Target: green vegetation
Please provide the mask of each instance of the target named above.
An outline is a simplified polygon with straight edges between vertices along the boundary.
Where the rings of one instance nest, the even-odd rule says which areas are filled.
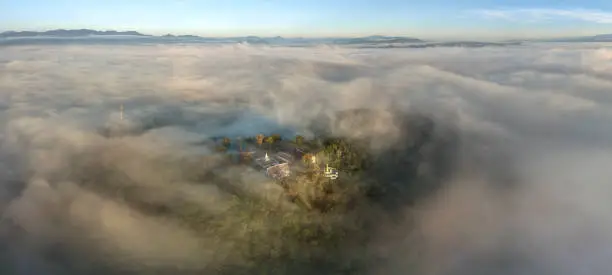
[[[277,142],[282,140],[282,138],[280,134],[272,134],[270,137],[275,141],[273,142]]]
[[[306,169],[278,182],[287,193],[275,199],[265,199],[242,191],[240,186],[255,185],[246,177],[235,177],[228,180],[219,175],[227,170],[226,166],[232,165],[217,158],[207,156],[201,159],[178,159],[167,156],[154,159],[123,148],[121,152],[127,157],[117,158],[111,155],[105,157],[119,162],[100,161],[106,152],[95,152],[88,158],[80,159],[71,165],[73,174],[66,175],[67,181],[78,182],[84,187],[111,199],[122,202],[147,215],[155,216],[189,229],[202,241],[202,251],[214,251],[213,259],[203,258],[204,274],[363,274],[372,263],[372,256],[367,254],[369,245],[381,224],[387,222],[387,213],[378,202],[371,199],[367,182],[361,172],[371,169],[372,156],[359,144],[340,138],[321,138],[314,141],[296,137],[296,142],[312,150],[320,160],[341,171],[341,176],[335,180],[330,180],[314,169]],[[191,186],[221,190],[223,196],[209,195],[229,206],[219,211],[184,194],[180,186],[186,182]],[[270,144],[276,142],[292,142],[262,136],[243,139],[255,144],[260,140]],[[122,162],[139,164],[135,167],[148,167],[145,172],[135,169],[129,170]],[[227,149],[227,139],[220,138],[222,145],[218,149],[222,152]],[[288,208],[289,200],[300,206]],[[216,193],[202,192],[200,196]],[[225,196],[234,198],[229,202]]]
[[[265,141],[268,145],[268,149],[270,150],[272,149],[272,145],[275,141],[273,137],[271,136],[269,136],[265,138]]]
[[[354,250],[349,249],[367,241],[368,236],[366,232],[361,230],[365,225],[363,221],[352,215],[342,216],[331,213],[324,215],[315,212],[299,211],[288,211],[280,208],[250,200],[241,199],[236,201],[226,215],[219,219],[207,223],[210,232],[221,232],[220,238],[234,241],[231,258],[235,259],[246,273],[236,272],[240,274],[317,274],[326,270],[325,274],[347,273],[363,268],[366,259],[364,254]]]
[[[304,141],[304,137],[300,135],[297,135],[295,138],[295,143],[298,145],[302,145]]]
[[[385,219],[386,212],[379,200],[372,199],[376,196],[385,198],[389,194],[384,183],[367,177],[373,166],[374,158],[363,144],[339,137],[319,137],[308,140],[298,134],[294,139],[283,140],[279,134],[261,135],[244,138],[247,142],[261,146],[265,142],[271,151],[274,144],[285,142],[292,143],[308,152],[303,156],[305,171],[296,171],[290,177],[277,181],[285,191],[285,195],[278,198],[278,202],[265,201],[238,192],[230,208],[221,215],[210,215],[192,206],[187,206],[177,215],[185,224],[203,234],[213,235],[221,242],[231,242],[230,254],[219,261],[215,269],[221,274],[353,274],[363,270],[370,263],[364,253],[373,229]],[[341,172],[340,177],[334,181],[324,177],[309,160],[314,156],[321,165],[328,164]],[[298,205],[297,210],[280,206],[288,201]],[[214,177],[205,182],[218,182]],[[233,183],[215,183],[220,186]],[[223,139],[223,147],[228,143]]]
[[[357,145],[341,138],[327,138],[323,140],[323,148],[322,152],[329,165],[341,171],[352,174],[360,172],[368,168],[371,158],[365,149],[361,148]]]

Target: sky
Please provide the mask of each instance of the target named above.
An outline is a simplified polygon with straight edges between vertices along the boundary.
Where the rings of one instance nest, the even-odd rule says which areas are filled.
[[[552,37],[612,33],[612,1],[600,0],[568,0],[564,1],[542,0],[529,1],[525,0],[474,0],[466,1],[444,0],[415,1],[387,0],[234,0],[217,1],[209,0],[135,0],[131,1],[111,0],[91,0],[87,1],[65,0],[0,0],[0,31],[11,30],[41,30],[57,28],[80,28],[134,30],[154,34],[170,33],[221,36],[245,35],[320,36],[347,36],[381,34],[392,35],[403,35],[429,39],[462,38],[515,38]]]

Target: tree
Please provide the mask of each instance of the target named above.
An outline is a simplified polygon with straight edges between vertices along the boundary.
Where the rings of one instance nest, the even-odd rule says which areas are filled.
[[[317,161],[316,160],[316,155],[312,153],[306,153],[302,158],[303,161],[305,166],[311,169],[315,169],[318,167],[316,163],[313,163],[313,160]]]
[[[269,136],[265,138],[265,142],[269,144],[269,149],[271,149],[271,147],[275,140],[273,136]]]
[[[361,171],[367,168],[371,157],[367,152],[367,150],[342,138],[329,138],[324,141],[324,151],[330,165],[332,165],[339,170],[356,172]]]
[[[302,156],[302,160],[303,160],[305,164],[309,164],[311,161],[313,155],[311,153],[307,153]]]
[[[304,138],[304,137],[300,135],[296,135],[295,140],[296,144],[301,146],[303,144]]]
[[[282,138],[280,134],[272,134],[271,137],[275,140],[273,141],[278,141],[282,140]]]
[[[262,134],[258,134],[256,137],[257,144],[261,147],[262,144],[264,140],[264,135]]]

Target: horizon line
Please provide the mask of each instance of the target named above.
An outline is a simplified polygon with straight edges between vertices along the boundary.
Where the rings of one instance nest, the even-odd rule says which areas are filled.
[[[124,30],[114,29],[74,28],[50,28],[48,29],[32,28],[18,30],[10,29],[0,30],[0,34],[14,32],[39,32],[39,33],[57,30],[64,30],[68,31],[81,30],[89,30],[99,32],[109,31],[120,32],[135,32],[143,36],[161,37],[166,35],[181,36],[195,36],[203,38],[226,38],[249,37],[272,38],[276,37],[287,38],[307,38],[314,39],[337,38],[360,38],[376,36],[389,37],[412,38],[428,42],[442,41],[446,39],[443,36],[437,39],[427,38],[421,38],[421,36],[416,36],[401,34],[386,34],[382,33],[358,34],[318,35],[290,35],[274,34],[266,35],[246,34],[238,35],[240,34],[231,35],[227,34],[207,35],[188,33],[181,33],[157,31],[148,32],[131,29]],[[504,41],[527,40],[551,39],[585,38],[600,35],[606,35],[609,33],[597,33],[599,34],[583,35],[549,35],[530,36],[516,37],[478,38],[466,36],[463,41],[469,41],[473,39],[484,42],[487,41]],[[462,41],[460,39],[450,41]]]
[[[225,38],[242,37],[246,37],[250,36],[255,37],[264,37],[268,38],[275,37],[298,38],[343,38],[366,37],[379,36],[388,37],[419,38],[415,36],[392,34],[383,34],[379,33],[363,34],[354,34],[324,35],[320,36],[304,35],[284,35],[280,34],[264,35],[249,34],[237,35],[207,35],[188,33],[162,32],[163,31],[152,32],[140,31],[132,29],[121,30],[117,29],[104,29],[82,28],[53,28],[41,30],[42,29],[10,29],[0,30],[0,33],[17,32],[45,32],[57,30],[64,30],[68,31],[79,30],[88,30],[100,32],[110,31],[119,32],[135,32],[145,36],[163,36],[167,35],[182,36],[197,36],[205,38],[208,37]]]

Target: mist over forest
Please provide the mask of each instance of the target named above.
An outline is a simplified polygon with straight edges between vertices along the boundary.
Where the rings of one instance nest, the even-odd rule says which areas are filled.
[[[608,183],[612,175],[612,48],[606,44],[535,43],[512,47],[393,49],[359,49],[330,46],[295,48],[237,45],[17,45],[0,47],[0,272],[4,274],[472,274],[535,274],[580,275],[609,274],[612,251],[612,186]],[[346,185],[337,199],[344,204],[330,212],[306,211],[282,199],[282,191],[262,175],[226,165],[206,140],[219,136],[253,136],[260,133],[311,138],[323,134],[358,142],[370,159],[370,169]],[[376,195],[363,191],[375,184]]]

